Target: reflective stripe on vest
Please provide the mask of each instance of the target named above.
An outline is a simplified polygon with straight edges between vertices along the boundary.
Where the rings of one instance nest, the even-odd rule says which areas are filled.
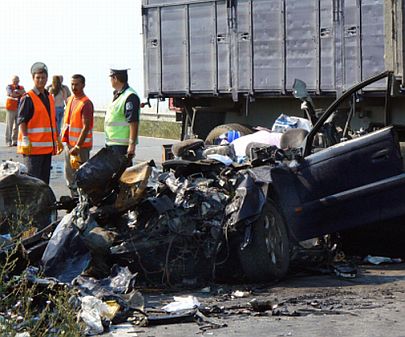
[[[128,97],[132,94],[137,95],[136,91],[129,86],[120,96],[108,106],[106,113],[104,127],[105,134],[106,140],[105,140],[107,145],[128,145],[129,143],[130,130],[129,129],[129,124],[126,119],[125,112],[125,104]],[[138,143],[138,140],[135,141]]]
[[[48,127],[50,128],[31,128],[26,131],[30,134],[33,133],[52,132],[52,128]]]
[[[31,142],[33,148],[34,147],[49,147],[53,145],[53,142]]]
[[[128,145],[129,143],[128,138],[126,139],[118,139],[110,138],[106,137],[106,144],[109,145]]]
[[[109,126],[124,126],[124,127],[128,126],[128,122],[126,121],[124,122],[107,122],[106,125]]]
[[[48,95],[50,106],[50,114],[41,100],[35,92],[31,90],[27,94],[33,102],[34,110],[32,117],[27,124],[27,133],[32,144],[31,155],[50,154],[56,154],[57,148],[57,138],[56,119],[54,99],[53,99],[52,95]],[[21,147],[22,137],[22,133],[19,131],[17,153],[23,153]]]
[[[82,130],[84,126],[82,119],[82,109],[85,103],[90,99],[86,96],[81,97],[76,105],[74,110],[72,112],[71,109],[72,103],[75,98],[74,96],[70,96],[65,110],[64,121],[64,125],[62,129],[62,141],[67,143],[72,147],[76,145],[79,138]],[[79,146],[85,148],[91,148],[93,144],[93,119],[90,125],[90,129],[85,138],[84,142]]]

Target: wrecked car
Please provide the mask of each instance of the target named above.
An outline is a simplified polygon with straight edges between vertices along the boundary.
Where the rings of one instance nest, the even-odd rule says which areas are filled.
[[[103,149],[78,169],[76,178],[80,194],[77,206],[60,223],[49,243],[42,259],[46,274],[69,282],[81,273],[99,278],[106,277],[114,264],[126,266],[144,282],[155,285],[180,285],[194,287],[210,280],[236,280],[265,281],[282,278],[288,271],[295,247],[305,240],[368,225],[403,215],[404,177],[403,164],[396,127],[388,124],[388,118],[383,118],[383,123],[370,125],[366,128],[358,127],[356,108],[362,90],[376,81],[387,79],[387,94],[391,91],[390,72],[385,72],[356,85],[345,93],[320,115],[313,110],[303,82],[297,81],[294,87],[296,97],[304,102],[303,108],[307,110],[307,120],[314,124],[309,130],[294,128],[288,129],[280,135],[279,146],[256,143],[249,144],[246,149],[246,161],[239,161],[232,145],[207,146],[203,140],[189,139],[173,146],[174,159],[163,162],[163,172],[155,169],[153,163],[142,163],[128,169],[125,158],[117,158],[107,149]],[[390,95],[385,94],[386,108],[388,115]],[[71,245],[85,248],[71,250]]]
[[[290,249],[294,244],[313,238],[354,228],[381,222],[401,216],[405,213],[403,206],[405,187],[405,175],[397,128],[390,124],[390,93],[392,89],[391,72],[384,72],[350,88],[321,114],[316,115],[303,82],[298,80],[294,86],[295,96],[303,101],[308,120],[314,124],[310,131],[295,129],[287,130],[281,137],[282,153],[276,148],[260,144],[252,145],[249,150],[251,163],[256,160],[255,167],[243,171],[256,183],[236,186],[241,193],[241,202],[233,223],[242,231],[239,253],[241,265],[245,275],[252,281],[263,281],[283,277],[288,270],[290,259]],[[382,123],[369,123],[364,127],[356,114],[356,105],[361,104],[361,93],[369,85],[384,79],[388,82],[385,95],[385,115],[380,117]],[[183,148],[192,148],[196,141],[190,140]],[[193,151],[192,156],[198,157],[198,145]],[[251,192],[255,188],[260,187],[260,192]],[[186,171],[187,164],[183,164],[182,171]],[[171,166],[170,162],[163,165]]]
[[[388,124],[390,94],[392,73],[384,72],[351,88],[328,107],[302,141],[302,146],[298,149],[294,149],[289,161],[285,164],[271,166],[266,201],[261,218],[252,227],[250,244],[241,251],[241,260],[244,271],[253,279],[266,279],[285,275],[289,261],[288,248],[289,244],[357,227],[381,222],[404,215],[405,176],[403,162],[398,135],[394,126]],[[380,124],[369,125],[367,129],[356,129],[356,104],[362,104],[357,95],[369,85],[382,79],[387,79],[385,102],[386,111]],[[304,100],[308,97],[304,85],[297,89],[296,96]]]

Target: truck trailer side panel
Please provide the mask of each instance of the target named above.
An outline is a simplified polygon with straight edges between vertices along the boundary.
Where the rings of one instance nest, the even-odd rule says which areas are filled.
[[[317,94],[328,93],[334,95],[386,68],[385,48],[391,32],[387,32],[387,5],[385,0],[190,0],[143,0],[143,10],[145,58],[145,89],[147,97],[165,97],[199,95],[232,95],[236,101],[239,95],[282,95],[290,93],[295,78],[300,78],[306,82],[310,91]],[[384,82],[380,82],[370,90],[384,89]],[[397,48],[398,41],[392,43],[393,48]]]

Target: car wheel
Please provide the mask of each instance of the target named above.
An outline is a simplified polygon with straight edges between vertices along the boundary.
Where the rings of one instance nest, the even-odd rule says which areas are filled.
[[[7,226],[13,225],[14,230],[18,227],[25,230],[32,226],[42,229],[57,219],[57,211],[52,207],[56,200],[55,196],[51,188],[41,180],[27,175],[19,174],[11,174],[0,177],[0,232],[8,231]]]
[[[289,254],[289,241],[286,226],[283,218],[276,206],[272,202],[268,201],[264,207],[261,216],[252,226],[252,238],[248,246],[240,250],[240,260],[242,269],[247,278],[253,282],[259,282],[276,280],[284,277],[288,270],[290,257]]]
[[[221,135],[229,131],[233,130],[238,131],[240,132],[240,136],[251,134],[254,132],[250,127],[241,124],[235,123],[231,123],[229,124],[225,124],[217,126],[210,131],[205,140],[205,144],[209,145],[213,145],[214,144],[216,139]]]

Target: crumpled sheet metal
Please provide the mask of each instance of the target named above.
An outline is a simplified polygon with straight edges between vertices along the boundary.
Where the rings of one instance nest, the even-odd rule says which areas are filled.
[[[92,262],[90,269],[94,266],[102,273],[91,276],[105,277],[113,263],[130,266],[132,272],[138,272],[141,280],[154,285],[169,285],[180,284],[193,286],[211,279],[215,273],[217,257],[222,264],[224,258],[232,258],[227,241],[228,231],[236,232],[240,229],[243,234],[245,226],[259,214],[265,201],[263,190],[267,176],[263,178],[261,184],[257,185],[253,174],[247,170],[241,171],[234,171],[223,176],[218,171],[194,173],[189,176],[177,177],[173,171],[156,174],[150,164],[145,162],[128,169],[119,182],[134,187],[122,200],[134,202],[130,213],[118,213],[103,223],[96,213],[105,206],[116,208],[117,203],[92,206],[91,198],[80,198],[80,202],[72,212],[72,225],[78,229],[82,242],[90,252]]]
[[[163,181],[165,185],[169,187],[172,192],[175,196],[174,200],[174,204],[179,207],[187,208],[194,207],[196,198],[192,197],[194,193],[201,194],[203,200],[205,198],[213,202],[226,203],[229,198],[229,192],[222,188],[215,187],[211,187],[213,184],[213,180],[197,176],[188,178],[182,177],[176,178],[174,174],[171,172],[164,176]]]
[[[223,220],[225,207],[229,198],[225,190],[216,187],[212,187],[207,183],[203,184],[200,177],[195,180],[183,178],[179,179],[170,174],[162,181],[168,181],[167,185],[174,200],[173,207],[167,207],[167,211],[163,212],[153,211],[152,216],[148,213],[143,214],[142,211],[146,212],[146,208],[140,204],[137,217],[141,220],[147,217],[147,221],[137,224],[129,239],[111,248],[111,253],[118,258],[134,260],[135,269],[140,271],[143,277],[154,283],[164,283],[168,284],[186,282],[186,279],[206,279],[211,276],[215,256],[222,233],[221,224]],[[168,199],[167,194],[154,197]]]
[[[243,221],[249,220],[244,223],[251,223],[258,218],[266,201],[266,196],[263,191],[248,171],[246,171],[241,175],[241,179],[235,190],[235,195],[231,202],[226,206],[226,213],[229,218],[228,223],[233,226]]]

